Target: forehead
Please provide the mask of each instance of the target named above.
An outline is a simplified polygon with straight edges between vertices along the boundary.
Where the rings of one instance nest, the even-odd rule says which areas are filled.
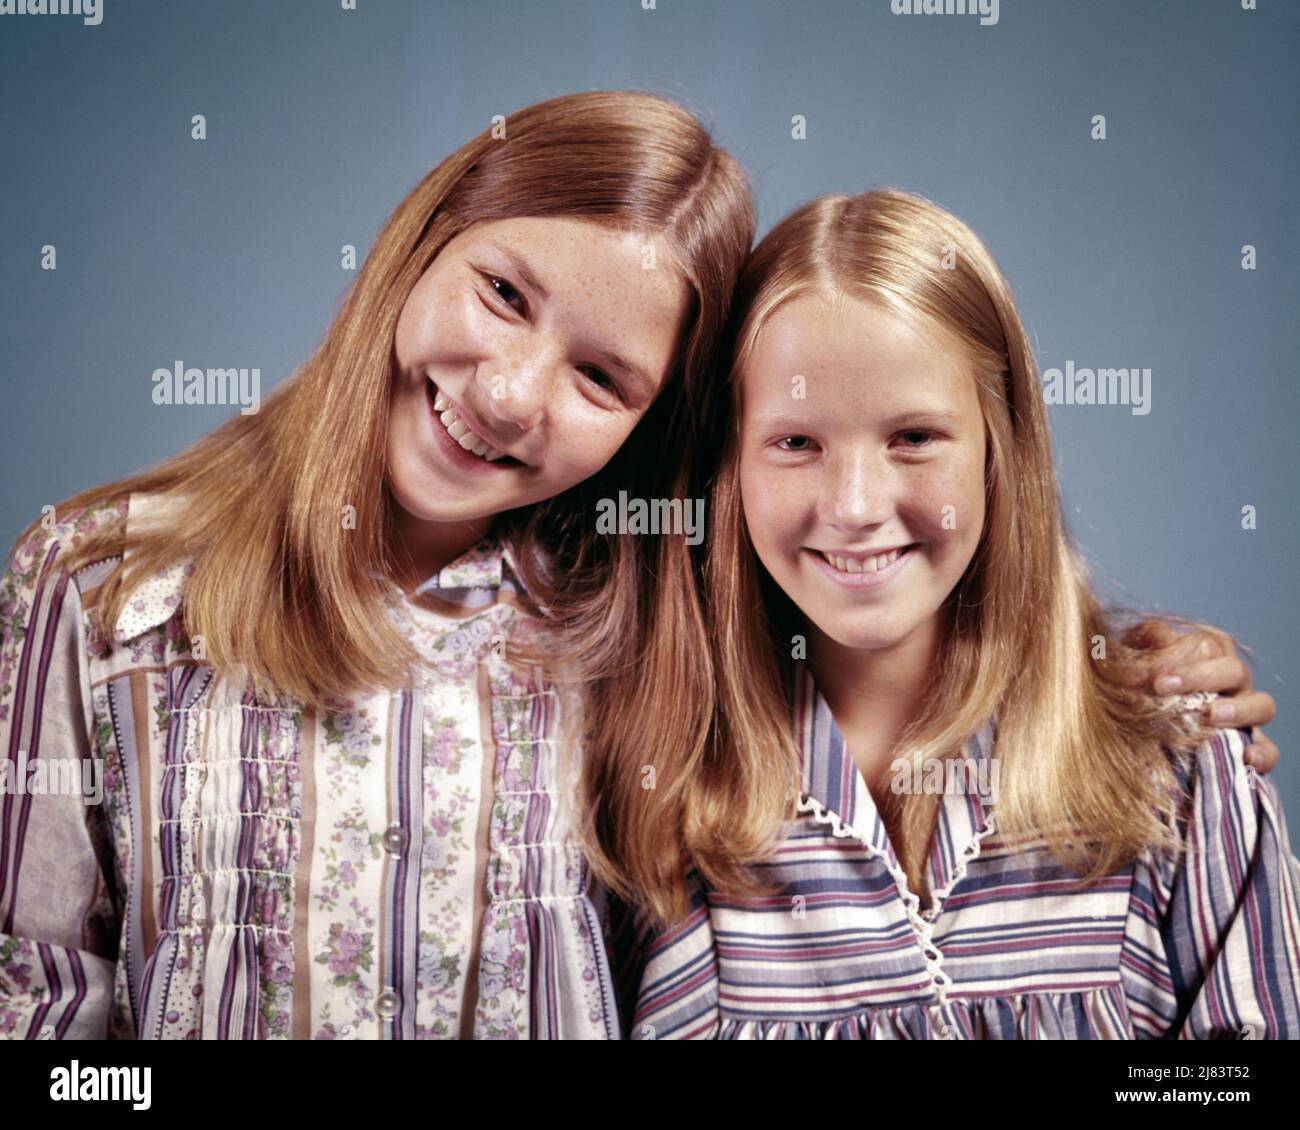
[[[612,227],[589,220],[566,217],[513,217],[475,222],[457,236],[454,242],[462,248],[472,245],[502,248],[534,264],[541,283],[553,281],[541,276],[560,270],[566,271],[570,280],[577,278],[644,286],[659,282],[685,284],[665,240],[657,234],[639,230]]]
[[[566,217],[514,217],[475,222],[453,241],[459,251],[483,258],[473,265],[514,272],[513,283],[526,283],[555,315],[594,320],[599,328],[640,348],[647,369],[659,369],[667,364],[685,313],[691,289],[666,241],[658,235]]]
[[[917,320],[903,316],[877,301],[841,295],[805,294],[781,305],[765,320],[743,369],[742,378],[746,399],[777,395],[789,398],[792,378],[801,374],[806,380],[809,399],[818,393],[829,394],[844,407],[864,401],[879,403],[938,396],[949,398],[965,391],[975,397],[969,359],[951,339],[923,329]]]

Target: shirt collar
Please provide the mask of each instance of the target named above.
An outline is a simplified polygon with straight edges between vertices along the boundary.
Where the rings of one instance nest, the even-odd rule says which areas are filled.
[[[459,557],[420,584],[412,593],[417,596],[430,591],[436,591],[441,595],[460,590],[485,589],[511,589],[517,591],[522,588],[516,564],[510,547],[498,535],[488,534]]]
[[[482,589],[521,593],[525,591],[513,550],[499,535],[490,533],[416,588],[415,595],[433,591],[443,598],[456,599]],[[181,605],[195,562],[191,556],[143,580],[132,589],[114,626],[114,636],[117,642],[124,643],[168,621]],[[126,525],[128,536],[149,524],[167,520],[175,503],[156,495],[133,492],[129,498]],[[129,547],[123,555],[124,562],[131,554]]]
[[[802,768],[802,809],[837,828],[837,834],[853,836],[871,847],[896,872],[900,865],[878,809],[824,697],[820,693],[805,662],[796,665],[794,721]],[[973,763],[967,773],[955,777],[957,782],[970,783],[970,788],[943,789],[941,807],[927,855],[927,870],[932,890],[946,892],[964,871],[967,862],[978,850],[980,839],[992,829],[992,803],[997,793],[982,796],[977,786],[992,784],[995,790],[997,759],[992,756],[997,726],[991,717],[963,746],[964,756]],[[928,779],[934,787],[947,781],[936,766],[929,776],[923,773],[913,781],[923,790]]]
[[[124,643],[168,621],[179,608],[194,565],[194,557],[188,557],[143,580],[130,592],[114,625],[114,637],[117,642]],[[133,492],[128,499],[126,530],[128,536],[154,523],[167,520],[175,504],[173,500],[158,495]],[[129,547],[122,553],[124,562],[132,555]]]

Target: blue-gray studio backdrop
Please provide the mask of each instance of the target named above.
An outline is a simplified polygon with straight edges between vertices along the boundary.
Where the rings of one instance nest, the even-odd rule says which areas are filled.
[[[672,95],[700,114],[754,176],[762,230],[811,196],[897,184],[956,211],[984,237],[1010,277],[1043,368],[1149,368],[1145,403],[1050,407],[1066,514],[1110,599],[1210,620],[1252,648],[1254,680],[1278,699],[1279,785],[1294,832],[1300,813],[1300,644],[1296,606],[1300,303],[1300,145],[1300,3],[1272,0],[1002,0],[968,13],[925,14],[898,0],[474,0],[462,4],[408,0],[102,0],[96,12],[0,14],[0,377],[0,530],[6,543],[45,505],[173,453],[238,409],[154,404],[152,372],[176,364],[260,368],[263,393],[305,359],[324,332],[353,274],[339,265],[345,243],[364,255],[387,214],[425,171],[497,115],[566,91],[630,87]],[[57,270],[43,269],[44,246],[57,248]],[[191,138],[196,114],[206,117],[206,140]]]

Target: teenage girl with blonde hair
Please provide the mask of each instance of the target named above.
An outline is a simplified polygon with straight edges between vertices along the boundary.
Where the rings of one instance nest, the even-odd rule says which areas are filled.
[[[708,562],[709,621],[719,692],[712,739],[692,760],[657,761],[658,840],[640,851],[685,854],[691,873],[639,884],[642,919],[654,924],[634,965],[634,1038],[964,1038],[1295,1037],[1300,1035],[1300,887],[1277,792],[1246,765],[1242,732],[1206,723],[1186,697],[1157,697],[1125,677],[1134,655],[1099,604],[1062,526],[1041,386],[1011,291],[980,239],[952,215],[912,194],[885,191],[817,199],[781,221],[758,247],[738,285],[729,418],[723,423]],[[604,865],[615,876],[638,865],[630,846],[611,839]]]

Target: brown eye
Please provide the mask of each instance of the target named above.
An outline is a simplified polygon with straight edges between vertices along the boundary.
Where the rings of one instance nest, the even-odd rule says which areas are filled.
[[[599,388],[603,391],[619,394],[620,390],[616,382],[602,370],[594,366],[584,366],[579,369]]]
[[[524,300],[522,294],[508,281],[500,277],[487,275],[486,278],[500,299],[521,315],[524,311],[513,306],[516,300],[522,305]]]
[[[782,447],[783,450],[800,452],[808,450],[809,437],[805,436],[787,436],[778,441],[778,446],[788,444],[794,445]]]

